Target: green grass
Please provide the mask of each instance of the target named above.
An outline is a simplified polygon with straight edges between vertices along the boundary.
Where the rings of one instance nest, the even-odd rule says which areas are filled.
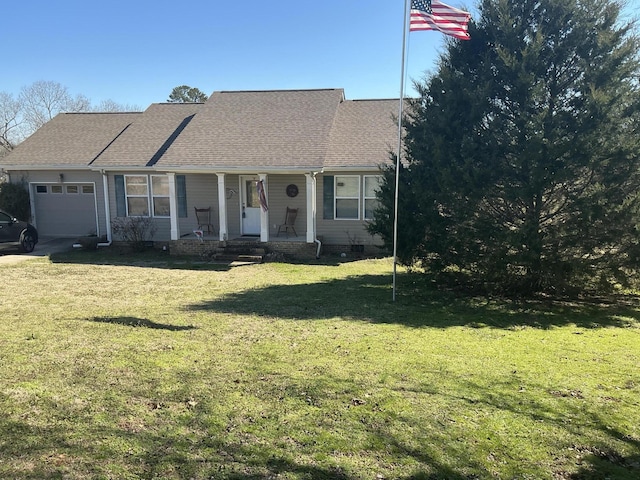
[[[432,290],[421,278],[400,272],[397,303],[391,302],[391,264],[388,259],[312,265],[272,263],[231,268],[150,254],[133,257],[102,252],[77,252],[0,267],[0,478],[19,479],[206,479],[210,478],[361,479],[638,479],[640,475],[640,312],[638,299],[630,296],[579,302],[523,302],[463,298]]]

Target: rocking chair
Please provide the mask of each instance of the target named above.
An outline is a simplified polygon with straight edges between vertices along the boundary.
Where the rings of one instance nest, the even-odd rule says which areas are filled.
[[[211,222],[211,207],[205,208],[200,208],[194,207],[198,228],[200,230],[204,231],[203,227],[207,227],[206,228],[207,233],[215,233],[215,228]]]
[[[290,228],[292,230],[296,237],[298,236],[294,226],[298,211],[298,208],[293,209],[288,207],[287,206],[284,223],[279,225],[278,228],[277,236],[279,236],[282,229],[284,229],[286,235],[288,238],[288,233]]]

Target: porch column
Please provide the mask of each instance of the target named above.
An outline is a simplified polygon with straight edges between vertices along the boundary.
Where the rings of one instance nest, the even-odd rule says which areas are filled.
[[[171,240],[178,240],[180,235],[179,236],[178,217],[178,207],[176,191],[177,191],[176,184],[176,177],[175,173],[168,173],[169,192],[170,210],[170,236]]]
[[[108,177],[107,172],[103,171],[101,172],[103,183],[104,211],[105,213],[106,239],[109,244],[112,240],[111,216],[110,211],[109,188],[108,181]]]
[[[217,173],[218,185],[218,198],[219,232],[219,240],[224,241],[228,239],[227,205],[226,198],[225,175],[224,173]]]
[[[261,222],[260,233],[260,238],[261,242],[269,242],[269,213],[267,209],[266,213],[261,207],[260,212],[260,218]],[[259,174],[259,178],[263,183],[266,199],[267,197],[267,206],[269,202],[267,180],[267,174]]]
[[[316,188],[316,173],[305,173],[306,181],[306,209],[307,213],[306,224],[306,243],[314,243],[316,236],[316,217],[317,213]]]

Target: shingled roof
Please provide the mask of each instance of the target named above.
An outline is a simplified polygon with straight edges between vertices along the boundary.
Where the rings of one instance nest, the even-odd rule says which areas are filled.
[[[202,110],[205,104],[191,103],[173,103],[169,104],[153,104],[112,143],[91,165],[98,167],[140,167],[153,166],[193,119],[197,112]]]
[[[225,169],[253,169],[257,167],[291,169],[295,168],[318,169],[322,167],[328,145],[330,132],[338,107],[345,97],[342,89],[323,90],[257,91],[233,92],[214,92],[201,111],[172,145],[158,163],[158,167],[187,166],[204,166]]]
[[[393,118],[397,108],[397,100],[365,100],[345,101],[343,89],[311,90],[214,92],[205,104],[187,103],[153,104],[143,113],[75,113],[58,115],[21,144],[1,162],[4,168],[40,168],[81,167],[104,168],[112,170],[153,167],[159,170],[234,171],[275,171],[373,168],[388,161],[390,149],[397,143],[397,128]]]
[[[63,113],[58,115],[21,143],[6,157],[2,161],[3,167],[17,166],[34,168],[79,167],[88,165],[93,161],[126,129],[135,121],[141,117],[143,113]]]
[[[397,115],[399,100],[355,100],[344,102],[339,106],[330,136],[329,147],[324,162],[324,168],[350,168],[377,167],[389,161],[391,151],[397,149],[397,123],[394,119]]]

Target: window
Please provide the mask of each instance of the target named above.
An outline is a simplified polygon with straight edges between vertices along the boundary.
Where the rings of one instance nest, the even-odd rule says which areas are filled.
[[[51,188],[51,193],[58,194],[62,194],[63,192],[63,190],[62,185],[52,185]]]
[[[69,194],[78,194],[79,192],[78,186],[76,185],[67,185],[66,188],[66,193]]]
[[[82,194],[94,194],[94,186],[92,185],[83,185],[82,188]]]
[[[37,185],[36,188],[36,193],[47,193],[48,191],[47,186],[45,185]]]
[[[360,176],[335,176],[335,219],[341,219],[358,220],[360,217],[359,213],[360,197]]]
[[[376,193],[380,186],[382,180],[382,176],[364,176],[364,219],[368,220],[373,219],[374,213],[379,206],[379,202],[376,197]]]
[[[153,215],[159,217],[170,217],[169,180],[167,176],[151,175],[153,206]]]
[[[170,217],[169,176],[161,175],[151,175],[151,188],[149,188],[149,175],[114,175],[114,181],[116,208],[117,217],[136,216],[149,216],[150,208],[150,199],[153,210],[153,215],[157,217]],[[178,210],[177,216],[187,218],[187,203],[186,180],[185,175],[176,175],[176,197]],[[94,186],[89,186],[92,194]]]
[[[127,212],[127,216],[149,216],[148,180],[146,175],[140,175],[134,176],[124,176],[125,184],[125,192]]]

